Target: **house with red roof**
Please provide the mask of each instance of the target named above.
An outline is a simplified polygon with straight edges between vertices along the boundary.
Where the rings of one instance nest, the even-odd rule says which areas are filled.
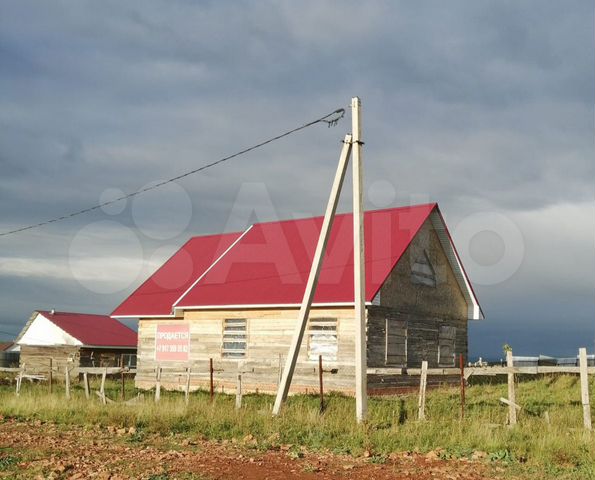
[[[151,388],[155,383],[155,371],[162,369],[161,385],[181,389],[186,379],[178,373],[189,367],[197,374],[192,376],[192,388],[206,385],[210,358],[215,362],[217,387],[234,390],[238,371],[243,371],[243,389],[274,392],[290,345],[323,219],[316,217],[254,224],[242,232],[193,237],[113,311],[113,318],[139,318],[139,345],[136,383],[139,388]],[[483,319],[483,313],[437,204],[425,204],[366,212],[364,217],[365,247],[368,389],[372,393],[387,393],[407,382],[405,371],[428,360],[430,367],[453,367],[460,353],[467,357],[467,321]],[[334,220],[292,386],[292,392],[317,389],[318,357],[322,355],[324,368],[337,371],[325,380],[326,388],[352,394],[354,386],[354,361],[353,220],[351,214],[337,214]]]
[[[38,310],[34,312],[14,342],[13,351],[20,351],[20,365],[25,367],[28,372],[48,374],[51,359],[53,368],[63,372],[67,365],[75,378],[77,367],[107,367],[118,366],[123,362],[125,366],[136,361],[137,333],[119,321],[106,315]]]

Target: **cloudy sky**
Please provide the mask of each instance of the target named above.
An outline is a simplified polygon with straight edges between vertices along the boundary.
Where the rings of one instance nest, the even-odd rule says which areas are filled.
[[[302,2],[142,2],[103,1],[7,2],[0,3],[0,232],[90,206],[197,167],[348,104],[352,95],[362,97],[364,117],[366,207],[371,208],[430,201],[438,201],[472,277],[487,319],[471,326],[470,355],[498,357],[505,342],[521,354],[574,355],[578,346],[594,347],[595,323],[594,11],[591,0],[544,1]],[[0,339],[14,336],[35,308],[108,313],[191,235],[238,229],[253,221],[323,213],[342,138],[350,129],[348,118],[333,129],[320,125],[168,187],[76,218],[0,239]],[[350,209],[347,194],[340,209]]]

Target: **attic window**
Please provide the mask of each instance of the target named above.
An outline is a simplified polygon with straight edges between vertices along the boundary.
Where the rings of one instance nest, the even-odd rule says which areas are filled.
[[[246,319],[226,319],[225,318],[223,328],[222,357],[231,359],[240,358],[245,358],[246,354],[247,327],[247,323]]]
[[[308,327],[308,359],[317,361],[321,354],[324,361],[336,361],[338,349],[337,332],[337,318],[314,318],[309,320]]]
[[[411,282],[414,284],[427,285],[425,286],[436,287],[436,278],[435,271],[430,261],[426,250],[424,250],[422,255],[417,258],[411,269]]]

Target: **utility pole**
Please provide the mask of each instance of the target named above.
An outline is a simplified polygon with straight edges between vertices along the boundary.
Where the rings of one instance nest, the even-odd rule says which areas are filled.
[[[353,172],[353,218],[354,272],[354,298],[355,342],[355,373],[356,417],[358,422],[365,421],[367,414],[367,349],[365,295],[365,261],[363,185],[362,145],[361,136],[361,103],[359,97],[354,97],[351,104],[352,112],[352,140],[353,146],[352,150],[353,160],[352,164]]]
[[[356,418],[358,422],[363,422],[367,415],[367,342],[366,333],[364,223],[362,150],[361,131],[361,103],[359,97],[354,97],[351,104],[352,112],[352,135],[346,135],[334,181],[331,190],[321,230],[301,305],[288,355],[286,359],[273,408],[273,415],[279,415],[282,403],[286,400],[305,331],[311,307],[316,291],[318,280],[326,248],[332,227],[338,202],[350,156],[353,154],[353,234],[354,268],[354,311],[355,333],[355,372]]]

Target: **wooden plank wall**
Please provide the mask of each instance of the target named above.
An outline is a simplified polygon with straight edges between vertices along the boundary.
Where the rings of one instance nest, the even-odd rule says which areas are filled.
[[[217,390],[235,391],[237,374],[241,370],[243,391],[275,392],[294,329],[298,313],[296,309],[254,310],[198,311],[185,312],[185,319],[171,320],[142,319],[139,323],[139,344],[136,383],[139,388],[149,388],[154,387],[156,364],[155,357],[155,333],[157,324],[189,323],[191,332],[189,362],[162,362],[162,388],[182,389],[185,384],[185,375],[172,375],[171,371],[183,372],[190,363],[193,372],[191,388],[205,387],[208,383],[208,360],[214,358],[215,382]],[[309,318],[337,318],[338,360],[324,362],[323,369],[338,369],[338,374],[325,374],[325,390],[339,390],[349,393],[353,391],[354,381],[354,333],[353,308],[337,308],[333,309],[313,309]],[[247,318],[247,357],[243,360],[221,358],[223,323],[225,318]],[[300,352],[291,392],[313,392],[318,390],[318,360],[307,360],[308,334],[306,333]]]
[[[368,311],[368,367],[373,368],[382,368],[388,366],[386,362],[386,318],[397,320],[407,326],[407,358],[406,367],[420,368],[422,360],[427,360],[430,368],[438,367],[438,345],[440,326],[450,326],[456,328],[456,335],[454,341],[454,351],[456,358],[462,352],[466,359],[468,343],[467,338],[467,320],[459,318],[433,317],[402,311],[396,308],[369,306]],[[453,366],[452,362],[447,366]],[[444,363],[439,366],[446,366]]]
[[[391,307],[433,317],[443,317],[467,319],[468,306],[437,235],[429,219],[424,224],[417,235],[406,250],[384,284],[381,288],[379,301],[380,306]],[[414,268],[419,259],[426,259],[430,262],[435,273],[435,286],[421,283],[415,280]]]
[[[430,368],[455,365],[450,357],[458,358],[460,352],[467,358],[467,318],[468,306],[432,225],[428,219],[408,248],[381,289],[377,304],[368,308],[368,366],[374,368],[396,367],[401,364],[405,367],[420,367],[422,360],[427,360]],[[137,386],[141,388],[154,387],[155,371],[155,330],[158,323],[189,323],[191,333],[190,362],[163,362],[162,385],[166,388],[182,388],[185,384],[185,375],[168,375],[167,369],[183,372],[189,364],[195,373],[190,384],[194,387],[208,385],[208,360],[212,357],[215,363],[215,383],[221,388],[234,391],[237,372],[243,371],[243,386],[245,391],[275,392],[281,368],[290,343],[298,313],[296,309],[249,309],[245,310],[190,311],[178,320],[141,319],[139,326],[139,340]],[[337,318],[338,354],[336,362],[325,362],[324,368],[338,368],[337,375],[325,375],[326,389],[354,393],[354,370],[355,334],[353,308],[313,308],[311,318]],[[221,354],[223,323],[225,318],[247,318],[247,361],[223,359]],[[317,362],[307,360],[308,336],[307,332],[302,345],[291,392],[314,391],[317,387]],[[369,388],[388,390],[419,381],[415,376],[399,376],[400,371],[396,368],[394,374],[368,375]],[[443,352],[448,352],[448,358],[438,362],[438,352],[441,326],[453,327],[457,330],[453,340],[442,335]],[[428,266],[426,270],[432,274],[432,282],[419,282],[412,269],[422,259]],[[392,322],[393,332],[386,335],[387,318]],[[391,348],[387,359],[387,340]],[[429,376],[428,384],[433,385],[434,379]],[[443,378],[434,382],[445,382]]]
[[[76,377],[80,359],[80,351],[78,346],[35,346],[21,345],[20,365],[25,364],[27,373],[37,374],[47,374],[49,370],[49,358],[52,358],[52,364],[56,378],[63,378],[64,369],[67,365],[75,369],[71,375],[72,379]]]
[[[120,366],[120,360],[122,355],[127,355],[136,354],[136,349],[126,349],[88,348],[80,348],[80,365],[84,367],[116,367]]]
[[[402,348],[397,346],[395,360],[403,362],[403,366],[419,368],[423,360],[427,360],[430,368],[441,366],[454,366],[453,359],[462,353],[467,359],[468,339],[467,317],[468,307],[437,235],[429,218],[412,241],[380,290],[378,304],[368,307],[368,366],[378,368],[387,367],[387,344],[386,329],[387,319],[392,320],[393,324],[406,326],[406,362],[403,361]],[[415,267],[422,261],[429,265],[427,271],[433,273],[433,282],[420,282]],[[449,338],[444,332],[451,333],[451,328],[442,328],[443,333],[440,337],[441,327],[454,327],[456,331],[454,338]],[[440,341],[443,345],[443,357],[438,364],[438,352]],[[432,385],[433,379],[429,378],[427,384]],[[398,341],[397,336],[392,336],[392,341]],[[374,385],[379,383],[375,380],[370,380]],[[398,334],[402,327],[396,329]],[[404,382],[403,377],[397,381]]]

